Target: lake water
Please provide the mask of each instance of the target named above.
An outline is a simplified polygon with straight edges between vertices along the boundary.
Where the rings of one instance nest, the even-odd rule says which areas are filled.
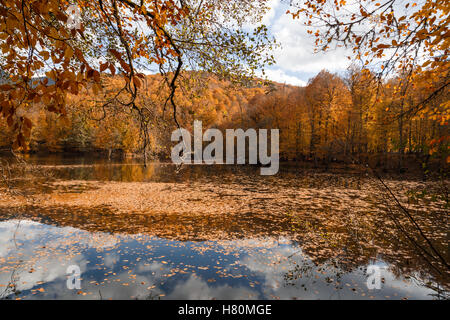
[[[43,157],[33,156],[27,159],[32,169],[17,173],[10,181],[11,193],[0,188],[0,298],[11,299],[449,299],[449,273],[427,263],[396,225],[398,221],[408,233],[419,239],[410,223],[384,195],[383,189],[366,171],[342,170],[328,173],[283,166],[277,176],[260,176],[258,167],[201,165],[177,167],[171,164],[151,164],[145,169],[139,162],[131,160],[120,161],[56,155]],[[386,182],[412,214],[437,249],[448,258],[448,208],[443,200],[425,198],[413,201],[406,193],[412,190],[433,190],[439,182],[387,178]],[[79,288],[70,289],[68,266],[78,266],[81,272]],[[379,288],[368,287],[368,278],[374,269],[379,270]]]

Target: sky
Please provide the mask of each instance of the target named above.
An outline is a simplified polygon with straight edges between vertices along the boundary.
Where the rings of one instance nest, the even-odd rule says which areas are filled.
[[[348,54],[341,48],[323,53],[314,53],[314,36],[307,34],[307,30],[300,20],[294,20],[291,15],[285,14],[289,7],[286,1],[276,0],[270,0],[269,5],[270,9],[263,19],[262,23],[266,25],[271,33],[281,45],[281,48],[275,50],[274,53],[276,64],[266,69],[266,75],[269,80],[294,85],[303,86],[314,76],[323,69],[333,72],[344,72],[351,62],[346,58]]]
[[[345,71],[351,62],[347,59],[349,52],[346,53],[342,48],[326,52],[314,53],[314,36],[307,34],[307,29],[299,19],[294,20],[291,15],[285,13],[289,8],[288,0],[268,0],[268,6],[270,9],[266,14],[261,22],[267,26],[270,34],[274,36],[277,42],[280,46],[272,52],[276,62],[274,66],[265,67],[265,74],[268,79],[280,83],[284,83],[292,85],[303,86],[307,84],[308,80],[312,78],[323,69],[333,72],[341,73]],[[148,70],[143,69],[139,71],[147,74],[158,73],[157,69],[152,68]],[[249,24],[246,27],[252,28],[257,26]],[[262,76],[261,72],[257,75]]]

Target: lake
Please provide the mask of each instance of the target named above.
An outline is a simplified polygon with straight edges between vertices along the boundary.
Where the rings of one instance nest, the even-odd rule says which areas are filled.
[[[26,158],[30,168],[26,170],[14,169],[9,183],[10,191],[0,186],[0,298],[7,299],[448,299],[450,286],[449,273],[428,263],[408,239],[408,233],[420,243],[420,237],[380,184],[369,172],[355,168],[325,172],[300,168],[293,165],[282,165],[276,176],[260,176],[258,167],[193,165],[180,167],[167,163],[151,163],[146,169],[136,160],[108,160],[99,158],[61,155],[35,156]],[[386,177],[385,182],[409,211],[436,248],[448,258],[448,204],[430,191],[439,189],[439,181],[422,181],[417,178]],[[74,276],[67,272],[70,265],[80,269],[79,288],[70,288]],[[421,190],[430,190],[429,196],[412,197]]]

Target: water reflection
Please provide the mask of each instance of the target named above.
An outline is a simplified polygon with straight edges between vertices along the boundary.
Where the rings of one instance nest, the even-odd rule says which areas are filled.
[[[171,164],[152,164],[145,168],[134,160],[110,161],[102,159],[53,156],[49,158],[31,157],[28,161],[37,166],[31,173],[16,177],[11,184],[20,192],[13,196],[0,192],[0,298],[43,299],[271,299],[411,299],[448,298],[449,274],[438,272],[426,264],[386,215],[386,204],[379,201],[376,186],[363,174],[354,172],[308,173],[295,168],[283,167],[277,176],[260,176],[257,167],[209,166],[185,166],[178,168]],[[426,207],[411,203],[409,208],[439,251],[448,252],[448,212],[437,202]],[[366,284],[366,267],[373,264],[385,266],[382,290],[368,290]],[[66,288],[67,266],[77,264],[82,270],[82,290],[70,290]],[[401,194],[419,181],[388,181],[393,190]]]
[[[194,299],[301,299],[430,298],[433,291],[403,277],[398,277],[388,270],[384,274],[383,290],[367,290],[364,266],[349,273],[331,264],[316,266],[295,242],[282,238],[270,238],[246,240],[191,242],[172,241],[143,235],[130,236],[88,232],[69,227],[55,227],[25,220],[8,220],[0,223],[0,285],[2,298],[50,299]],[[67,277],[66,272],[68,265],[79,265],[82,272],[82,290],[69,290],[66,285]]]

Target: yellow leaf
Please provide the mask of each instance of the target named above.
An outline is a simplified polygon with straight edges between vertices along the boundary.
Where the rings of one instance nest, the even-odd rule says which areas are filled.
[[[70,60],[72,57],[74,53],[73,49],[69,46],[68,46],[65,51],[65,52],[64,56],[66,60]]]
[[[49,52],[45,51],[41,51],[40,54],[44,59],[44,60],[48,60],[49,58]]]

